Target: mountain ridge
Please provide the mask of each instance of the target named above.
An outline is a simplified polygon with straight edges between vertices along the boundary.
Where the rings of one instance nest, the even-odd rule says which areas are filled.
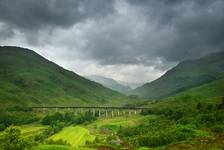
[[[131,94],[137,95],[148,99],[160,99],[168,96],[175,95],[175,94],[191,88],[199,86],[203,84],[208,83],[221,78],[224,76],[224,52],[219,52],[221,53],[214,53],[198,59],[190,60],[183,61],[173,68],[169,70],[163,75],[159,78],[149,83],[144,84],[144,85],[133,90],[128,94]]]

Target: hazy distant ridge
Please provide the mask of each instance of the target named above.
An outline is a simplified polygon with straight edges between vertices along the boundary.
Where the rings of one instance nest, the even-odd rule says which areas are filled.
[[[110,78],[103,77],[103,76],[92,75],[90,76],[86,76],[86,78],[101,84],[106,87],[124,94],[131,90],[131,89],[129,86],[125,86]]]

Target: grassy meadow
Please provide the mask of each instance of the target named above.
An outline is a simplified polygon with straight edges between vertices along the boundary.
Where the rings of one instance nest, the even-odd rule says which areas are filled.
[[[61,140],[65,141],[70,145],[74,147],[79,147],[85,145],[85,144],[87,141],[92,142],[94,141],[95,137],[94,135],[91,135],[89,130],[83,127],[77,126],[70,126],[63,129],[63,130],[58,133],[57,133],[50,137],[50,139],[56,141],[61,139]]]

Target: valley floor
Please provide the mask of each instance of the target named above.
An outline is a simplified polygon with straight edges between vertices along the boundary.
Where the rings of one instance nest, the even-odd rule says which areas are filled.
[[[49,137],[49,140],[57,141],[61,140],[67,143],[70,146],[63,145],[59,145],[53,144],[39,145],[33,149],[42,150],[95,150],[99,148],[91,148],[91,143],[93,143],[96,138],[96,137],[101,140],[106,140],[106,138],[112,135],[117,132],[120,128],[127,127],[133,127],[138,125],[143,122],[146,118],[150,118],[148,116],[146,117],[139,115],[135,115],[137,116],[127,116],[111,118],[103,118],[99,119],[92,123],[85,125],[71,125],[62,129],[61,131]],[[40,124],[30,124],[28,125],[16,126],[16,128],[20,129],[23,136],[26,137],[32,136],[36,134],[36,135],[44,131],[44,129],[48,127]],[[153,118],[155,116],[149,116]]]
[[[172,99],[164,101],[155,101],[145,104],[151,107],[151,108],[140,113],[142,114],[122,116],[111,118],[97,118],[87,112],[84,114],[80,114],[77,116],[71,113],[61,112],[53,112],[49,114],[36,114],[37,116],[30,112],[9,112],[11,116],[3,118],[3,121],[7,122],[7,118],[14,118],[16,124],[22,124],[6,128],[5,131],[0,132],[0,140],[4,139],[6,144],[8,137],[17,135],[18,138],[18,131],[9,130],[7,129],[14,128],[21,130],[21,140],[26,139],[33,142],[32,145],[31,150],[224,150],[224,101],[222,97],[216,97],[216,98],[204,100],[203,102],[190,100],[186,101],[173,101]],[[0,146],[5,145],[0,142]],[[1,114],[0,120],[4,114]]]

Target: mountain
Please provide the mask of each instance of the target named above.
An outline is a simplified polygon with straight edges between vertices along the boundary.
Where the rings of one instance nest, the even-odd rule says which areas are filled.
[[[108,78],[100,76],[94,75],[90,75],[92,76],[86,76],[86,78],[101,84],[106,87],[124,94],[131,90],[131,88],[127,86],[125,86],[110,78]]]
[[[214,53],[216,54],[211,54],[196,60],[190,60],[184,61],[180,63],[175,67],[172,69],[168,71],[162,76],[156,80],[150,83],[147,83],[142,86],[131,91],[130,94],[132,94],[140,96],[149,99],[158,99],[174,95],[178,93],[194,87],[195,87],[220,79],[224,76],[224,53]]]
[[[7,106],[20,105],[26,106],[43,105],[122,105],[130,103],[129,98],[119,93],[104,87],[99,84],[86,79],[78,75],[71,71],[66,70],[54,63],[49,61],[33,51],[27,49],[16,47],[0,47],[0,99],[1,107]]]
[[[197,87],[192,88],[188,90],[181,92],[171,97],[173,99],[174,99],[181,100],[179,99],[186,100],[201,100],[206,101],[204,100],[216,97],[223,97],[224,95],[224,78],[222,78],[208,83],[206,83]]]
[[[145,83],[140,83],[128,82],[122,81],[118,81],[119,83],[123,85],[131,88],[132,89],[134,89],[143,85]]]

